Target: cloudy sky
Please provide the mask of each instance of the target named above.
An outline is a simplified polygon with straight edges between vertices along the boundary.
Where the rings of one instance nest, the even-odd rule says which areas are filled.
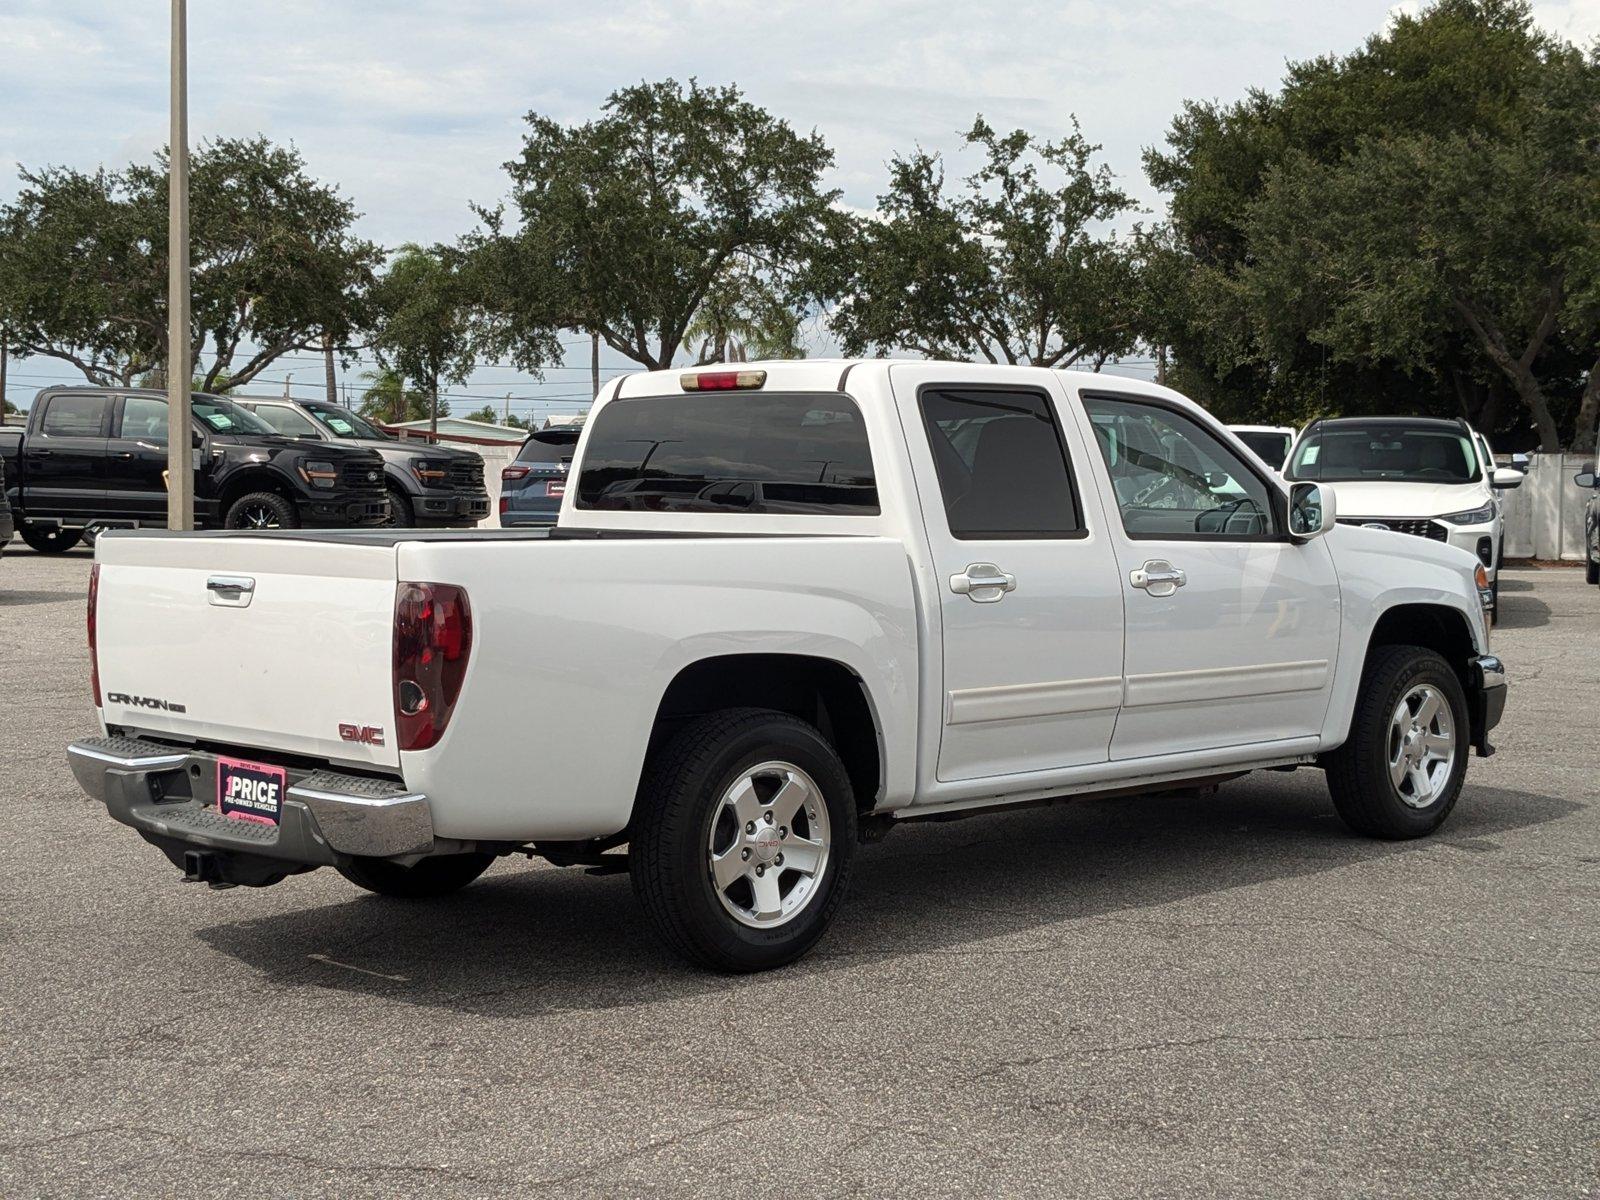
[[[891,155],[915,145],[948,150],[977,111],[994,123],[1059,136],[1073,113],[1127,187],[1153,212],[1162,206],[1140,171],[1140,150],[1157,142],[1184,98],[1236,99],[1252,86],[1273,87],[1288,61],[1351,49],[1384,24],[1394,5],[1383,0],[1051,0],[1047,3],[987,3],[981,0],[854,0],[846,4],[729,0],[581,4],[476,0],[268,0],[190,0],[191,136],[263,134],[299,147],[314,174],[339,186],[363,210],[362,233],[385,244],[452,239],[471,226],[470,203],[494,203],[505,191],[501,164],[515,153],[528,110],[581,122],[619,85],[669,76],[740,85],[750,97],[802,129],[818,129],[839,157],[834,182],[853,205],[871,206]],[[147,157],[167,140],[167,0],[0,0],[0,201],[15,195],[17,165],[117,166]],[[564,409],[580,394],[587,348],[575,346],[574,370],[551,372],[542,388],[511,369],[484,369],[463,389],[457,412],[511,390],[523,412],[535,396]],[[1600,0],[1550,0],[1533,5],[1540,23],[1576,42],[1600,36]],[[11,400],[21,402],[48,378],[75,376],[36,359],[12,364]],[[268,374],[278,381],[292,369],[296,390],[322,378],[315,362],[303,361]]]

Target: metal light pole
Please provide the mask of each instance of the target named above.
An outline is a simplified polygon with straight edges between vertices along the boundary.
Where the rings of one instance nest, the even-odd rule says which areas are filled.
[[[171,0],[171,81],[169,158],[169,267],[168,300],[169,317],[167,371],[168,405],[168,528],[174,530],[194,529],[194,475],[190,397],[191,375],[189,218],[189,165],[187,139],[186,0]]]

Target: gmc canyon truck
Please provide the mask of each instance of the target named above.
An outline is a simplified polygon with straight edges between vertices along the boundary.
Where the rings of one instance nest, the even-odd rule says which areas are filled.
[[[337,442],[376,451],[384,459],[390,526],[470,528],[488,516],[490,507],[482,456],[467,450],[396,437],[345,408],[321,401],[272,399],[240,396],[236,402],[282,435],[310,442]]]
[[[0,428],[0,462],[6,471],[10,501],[21,538],[40,553],[61,553],[109,528],[165,527],[167,510],[168,423],[166,393],[151,390],[85,387],[50,387],[36,394],[26,429]],[[306,443],[282,436],[228,399],[197,393],[192,396],[195,515],[198,526],[253,529],[382,524],[389,515],[382,460],[375,451]]]
[[[665,942],[695,963],[732,972],[775,967],[811,948],[842,904],[857,844],[898,823],[1033,802],[1208,786],[1259,768],[1323,768],[1338,814],[1360,835],[1410,839],[1436,830],[1457,802],[1472,749],[1484,755],[1506,699],[1505,671],[1489,649],[1480,563],[1466,550],[1397,533],[1337,525],[1332,486],[1282,482],[1220,424],[1174,391],[1134,380],[1025,367],[813,360],[630,375],[607,386],[585,427],[554,531],[213,534],[112,533],[97,544],[88,611],[93,691],[104,734],[69,748],[79,784],[196,881],[262,886],[324,865],[387,897],[434,898],[468,885],[499,856],[525,852],[564,865],[629,871],[642,908]]]

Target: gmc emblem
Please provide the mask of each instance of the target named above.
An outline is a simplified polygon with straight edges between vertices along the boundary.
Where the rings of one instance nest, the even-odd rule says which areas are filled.
[[[384,746],[384,731],[382,727],[340,723],[339,732],[341,739],[348,742],[377,746]]]

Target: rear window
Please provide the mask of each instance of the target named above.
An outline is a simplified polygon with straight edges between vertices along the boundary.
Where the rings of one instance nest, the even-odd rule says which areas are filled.
[[[105,395],[59,395],[50,398],[43,415],[41,431],[44,435],[66,437],[104,437],[104,423],[110,409],[110,398]]]
[[[1267,464],[1276,467],[1281,465],[1287,457],[1292,441],[1291,436],[1281,433],[1257,431],[1235,431],[1236,437]]]
[[[693,394],[611,402],[593,420],[579,478],[577,507],[590,510],[872,515],[879,511],[872,461],[861,413],[851,399],[836,393],[804,394],[735,392],[727,394]]]
[[[520,449],[515,461],[522,464],[570,466],[579,434],[575,429],[537,431],[532,434]]]

